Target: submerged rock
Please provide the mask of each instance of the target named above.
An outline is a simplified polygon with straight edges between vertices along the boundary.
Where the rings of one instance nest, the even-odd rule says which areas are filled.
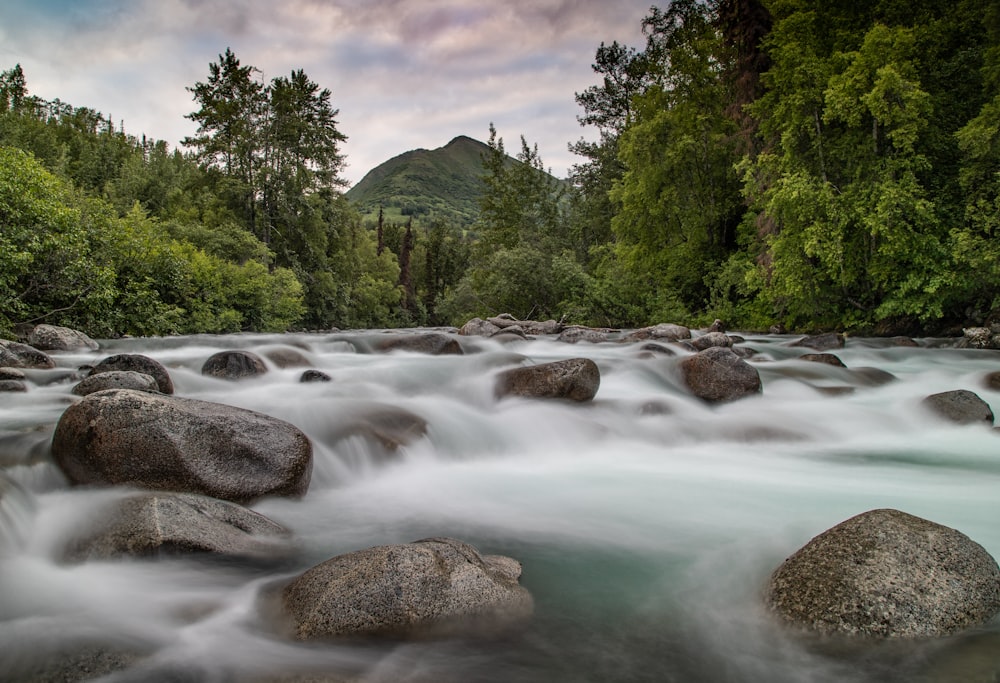
[[[234,503],[196,494],[156,492],[136,495],[117,501],[105,511],[90,534],[73,542],[67,553],[67,560],[105,559],[125,555],[143,556],[165,552],[170,553],[198,552],[250,558],[267,558],[286,548],[289,533],[285,528],[260,514]]]
[[[114,371],[133,371],[150,375],[155,379],[160,392],[164,394],[173,394],[174,390],[173,384],[167,369],[160,362],[141,354],[119,354],[107,358],[98,363],[90,372],[91,376],[105,372]]]
[[[0,339],[0,367],[28,368],[33,369],[51,369],[55,367],[55,362],[46,353],[26,344]]]
[[[279,347],[270,348],[263,351],[264,356],[277,367],[282,369],[300,367],[310,367],[312,364],[302,351],[290,346],[277,346]]]
[[[327,382],[333,381],[332,379],[327,373],[314,369],[304,370],[299,379],[300,383]]]
[[[227,380],[234,380],[266,374],[268,369],[263,359],[253,352],[242,350],[229,350],[214,354],[205,361],[201,369],[201,374]]]
[[[989,405],[974,392],[967,390],[954,390],[930,395],[923,399],[922,404],[944,419],[960,424],[968,424],[985,423],[990,425],[994,424],[994,415]]]
[[[804,361],[820,363],[837,367],[847,367],[838,356],[830,353],[808,353],[798,357],[798,359]]]
[[[375,345],[376,350],[385,352],[400,350],[435,355],[463,355],[464,352],[458,340],[446,334],[436,333],[398,335],[391,335],[377,341]]]
[[[312,464],[312,447],[306,435],[287,422],[249,410],[215,403],[128,390],[107,390],[88,395],[65,411],[56,427],[52,443],[52,456],[71,482],[78,484],[120,484],[152,489],[197,493],[242,503],[269,495],[302,495],[308,487]]]
[[[302,574],[283,589],[281,599],[284,612],[291,618],[294,635],[299,641],[365,634],[416,637],[437,637],[499,631],[521,622],[532,614],[533,602],[530,593],[517,583],[521,567],[514,559],[497,556],[483,556],[471,545],[451,538],[430,538],[406,544],[379,546],[334,557]]]
[[[709,402],[727,402],[761,393],[762,385],[758,371],[727,347],[712,347],[679,361],[679,366],[683,380],[695,396]]]
[[[74,386],[71,391],[74,395],[82,396],[108,389],[130,389],[155,393],[161,393],[156,380],[149,374],[132,371],[115,370],[90,375]]]
[[[886,638],[941,637],[985,623],[1000,611],[1000,569],[994,559],[978,544],[956,530],[896,510],[880,509],[860,514],[815,537],[774,571],[767,588],[767,605],[787,623],[820,633]]]
[[[25,381],[21,380],[12,380],[0,380],[0,393],[22,393],[27,392],[27,385]]]
[[[44,351],[73,351],[83,349],[95,351],[100,348],[98,343],[82,332],[70,328],[51,325],[42,324],[34,327],[28,337],[28,343],[37,349]]]
[[[568,399],[580,402],[592,400],[598,391],[600,384],[600,370],[594,361],[582,357],[530,366],[514,368],[500,373],[495,384],[495,395],[499,397],[514,396],[532,398]]]

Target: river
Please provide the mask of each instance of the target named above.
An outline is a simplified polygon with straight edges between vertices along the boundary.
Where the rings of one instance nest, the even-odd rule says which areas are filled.
[[[764,385],[762,395],[713,407],[688,395],[676,375],[677,358],[641,351],[642,344],[565,344],[550,338],[508,343],[482,338],[461,338],[465,356],[369,352],[377,332],[325,334],[202,336],[102,341],[101,351],[54,354],[58,369],[27,371],[31,389],[25,394],[0,394],[0,467],[8,483],[0,504],[0,680],[21,680],[78,646],[142,653],[131,668],[101,678],[107,681],[253,681],[345,671],[359,681],[608,682],[993,681],[1000,668],[1000,623],[942,641],[823,648],[780,629],[762,606],[761,593],[771,571],[812,537],[859,512],[891,507],[958,529],[1000,558],[1000,434],[984,426],[958,426],[933,418],[919,403],[927,394],[965,387],[1000,410],[1000,393],[984,387],[984,376],[1000,368],[1000,352],[954,349],[948,340],[921,339],[919,348],[896,347],[883,340],[852,338],[837,353],[848,369],[799,360],[793,337],[745,335]],[[69,403],[74,369],[115,353],[143,353],[168,366],[178,395],[246,407],[292,422],[312,438],[315,461],[310,492],[302,499],[264,499],[251,507],[294,531],[297,551],[278,564],[179,558],[63,563],[62,548],[113,491],[70,488],[50,459],[48,447],[54,425]],[[522,583],[535,598],[535,618],[519,632],[495,639],[300,645],[274,635],[257,600],[265,588],[341,552],[434,536],[456,536],[486,553],[511,555],[523,564]],[[594,359],[601,371],[601,386],[593,403],[493,398],[493,381],[504,367],[582,356]],[[201,363],[218,350],[241,348],[262,352],[285,345],[297,348],[334,381],[299,384],[302,368],[273,368],[261,376],[234,383],[200,375]],[[352,420],[387,407],[402,408],[426,420],[427,432],[394,451],[347,430]]]

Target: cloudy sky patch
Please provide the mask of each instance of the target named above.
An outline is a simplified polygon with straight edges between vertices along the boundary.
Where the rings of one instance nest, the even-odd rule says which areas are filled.
[[[276,4],[268,0],[5,0],[0,6],[0,70],[21,63],[32,94],[98,110],[124,122],[127,133],[167,140],[172,146],[194,131],[194,124],[183,117],[196,108],[186,88],[207,78],[209,64],[229,46],[243,63],[258,67],[267,81],[300,68],[319,85],[332,90],[349,165],[345,175],[352,184],[374,166],[409,149],[440,147],[459,134],[486,140],[489,123],[494,122],[508,149],[517,151],[522,133],[531,144],[537,143],[544,163],[559,176],[580,159],[567,152],[567,144],[590,132],[578,126],[574,94],[598,81],[590,66],[601,41],[642,46],[641,19],[647,14],[651,0],[354,0],[293,0]]]

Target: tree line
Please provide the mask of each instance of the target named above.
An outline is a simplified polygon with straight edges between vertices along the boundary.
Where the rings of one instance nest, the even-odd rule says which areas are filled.
[[[518,301],[519,291],[479,309],[538,309],[598,325],[633,326],[664,320],[706,324],[717,317],[744,329],[818,330],[835,328],[876,333],[953,332],[964,324],[1000,321],[1000,6],[962,0],[944,5],[931,0],[828,3],[816,0],[674,0],[664,9],[652,7],[642,23],[646,45],[600,44],[592,67],[600,82],[577,95],[580,123],[597,131],[596,141],[580,140],[570,146],[583,160],[572,169],[570,201],[563,205],[559,228],[538,217],[539,230],[562,241],[509,257],[506,267],[531,283],[528,273],[544,267],[548,287],[537,285],[531,307]],[[466,284],[484,295],[505,290],[494,281],[503,268],[483,260],[478,289],[474,267]],[[488,205],[480,222],[502,242],[526,207],[509,208],[510,216],[492,227]]]
[[[470,228],[430,214],[402,223],[365,223],[341,195],[342,141],[330,94],[299,70],[267,82],[228,49],[191,90],[199,132],[185,141],[187,154],[132,137],[97,112],[30,97],[19,67],[0,78],[0,140],[3,150],[1,212],[0,329],[35,320],[72,322],[102,334],[459,324],[471,316],[501,313],[625,328],[663,321],[703,324],[717,317],[744,329],[840,329],[880,333],[945,331],[972,322],[994,322],[1000,302],[1000,8],[967,0],[943,5],[932,0],[825,3],[818,0],[676,0],[650,9],[642,24],[646,45],[600,44],[592,66],[598,82],[575,97],[593,137],[569,145],[580,158],[566,184],[547,174],[537,149],[522,137],[512,165],[503,140],[491,124],[478,218]]]

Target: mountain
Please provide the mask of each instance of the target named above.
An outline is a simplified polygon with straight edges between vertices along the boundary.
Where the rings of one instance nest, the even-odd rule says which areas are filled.
[[[433,215],[463,224],[472,223],[478,211],[478,200],[482,193],[483,157],[490,149],[486,144],[465,136],[458,136],[444,146],[433,150],[419,149],[408,151],[381,164],[367,173],[362,180],[346,192],[346,196],[367,216],[376,216],[381,205],[388,219],[411,215],[416,217]]]

